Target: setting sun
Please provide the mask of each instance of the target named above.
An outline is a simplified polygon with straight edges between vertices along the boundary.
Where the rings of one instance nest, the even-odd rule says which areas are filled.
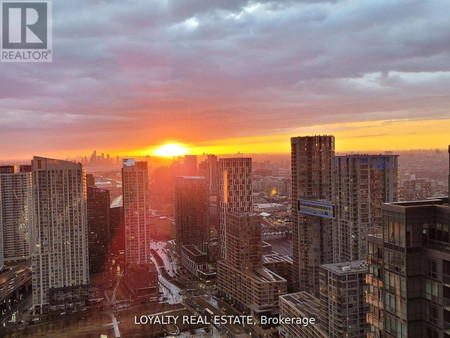
[[[170,157],[177,156],[181,156],[185,155],[189,153],[189,149],[188,149],[177,143],[171,143],[160,146],[153,151],[154,156]]]

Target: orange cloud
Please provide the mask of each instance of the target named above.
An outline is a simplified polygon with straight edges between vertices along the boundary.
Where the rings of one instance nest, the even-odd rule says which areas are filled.
[[[294,129],[288,134],[263,135],[224,139],[195,143],[184,142],[183,145],[189,149],[191,154],[212,153],[216,154],[251,153],[290,153],[290,137],[300,135],[323,134],[333,134],[336,138],[336,150],[340,152],[347,152],[352,151],[356,152],[418,149],[445,148],[450,142],[450,119],[425,121],[413,120],[384,120],[367,122],[339,123],[314,126]]]

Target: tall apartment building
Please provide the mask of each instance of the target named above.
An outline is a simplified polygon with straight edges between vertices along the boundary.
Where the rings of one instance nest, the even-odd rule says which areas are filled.
[[[334,208],[331,202],[333,195],[333,179],[332,179],[335,148],[335,141],[333,136],[307,136],[291,138],[292,209],[293,223],[293,259],[294,263],[293,284],[295,290],[308,291],[317,295],[319,291],[319,265],[332,262],[333,255],[332,242],[332,221]]]
[[[368,255],[369,272],[367,276],[367,283],[369,287],[367,298],[369,309],[367,320],[371,327],[370,337],[448,337],[450,333],[450,240],[449,234],[450,220],[450,208],[447,198],[422,201],[393,203],[383,205],[383,233],[369,234]]]
[[[108,255],[111,243],[110,210],[110,192],[107,190],[98,188],[91,186],[87,186],[87,206],[88,228],[89,258],[89,267],[91,273],[95,273],[100,272],[105,265]]]
[[[85,173],[81,164],[77,163],[40,157],[34,157],[32,161],[32,188],[33,202],[32,277],[33,293],[32,300],[34,312],[38,314],[53,310],[75,306],[82,306],[87,298],[89,279],[88,244],[88,238]]]
[[[135,264],[148,263],[151,261],[150,250],[150,243],[151,239],[149,226],[150,220],[149,200],[148,191],[149,186],[148,177],[148,162],[137,162],[133,159],[123,159],[122,178],[123,202],[123,207],[125,230],[125,255],[126,263]]]
[[[262,243],[261,222],[261,218],[252,213],[228,213],[227,218],[227,230],[226,234],[227,240],[227,262],[238,269],[249,270],[262,266],[262,258],[261,247]]]
[[[189,176],[197,176],[197,169],[198,171],[197,164],[197,156],[195,155],[185,155],[184,160],[184,175]]]
[[[361,260],[351,262],[326,264],[321,266],[320,275],[320,314],[322,322],[329,337],[333,338],[346,337],[366,337],[369,325],[366,322],[366,316],[368,309],[366,302],[366,295],[367,291],[366,280],[366,275],[368,271],[368,267],[365,260]]]
[[[0,272],[4,269],[5,265],[3,250],[4,243],[3,242],[3,232],[1,226],[0,229]]]
[[[208,182],[204,177],[192,176],[177,176],[175,183],[175,213],[176,243],[177,251],[181,257],[182,245],[194,244],[199,250],[206,251],[206,243],[209,241],[209,195]]]
[[[3,223],[0,218],[0,270],[1,272],[4,268],[5,261],[4,258],[4,249],[3,230]],[[16,172],[16,166],[10,165],[3,165],[5,166],[0,166],[0,174],[11,174]]]
[[[32,228],[32,202],[31,179],[31,173],[21,166],[22,172],[17,172],[16,167],[11,165],[7,171],[7,165],[0,169],[0,224],[3,249],[0,255],[3,255],[5,261],[10,261],[26,259],[30,259],[30,235]]]
[[[219,189],[218,198],[219,220],[219,231],[220,257],[226,259],[226,228],[227,224],[226,219],[228,212],[252,212],[252,158],[224,158],[219,160]]]
[[[333,221],[334,255],[334,262],[345,262],[366,259],[367,251],[367,233],[370,228],[382,228],[382,212],[381,207],[383,203],[394,202],[398,201],[398,155],[347,155],[335,157],[334,173],[335,189],[334,201],[335,207],[335,217]]]
[[[203,161],[199,164],[199,176],[203,176],[207,179],[209,187],[209,191],[211,195],[216,195],[218,186],[218,163],[217,156],[213,155],[207,155],[207,159]]]
[[[223,296],[227,301],[231,303],[237,308],[258,318],[262,315],[273,316],[278,315],[279,296],[287,292],[287,281],[283,278],[266,268],[262,267],[261,242],[261,219],[257,214],[251,213],[237,213],[229,212],[226,219],[227,223],[226,233],[227,239],[226,255],[227,259],[217,262],[217,284],[219,295]]]
[[[0,174],[13,174],[17,172],[17,166],[13,165],[3,165],[1,166],[0,167]]]
[[[110,214],[110,228],[111,242],[110,251],[116,253],[125,252],[125,231],[123,210],[123,206],[118,206],[114,207],[110,207],[109,216]]]

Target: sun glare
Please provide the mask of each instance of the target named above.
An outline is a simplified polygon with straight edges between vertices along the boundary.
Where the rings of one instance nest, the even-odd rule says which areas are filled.
[[[168,157],[181,156],[185,155],[189,153],[189,149],[188,149],[184,147],[180,144],[174,143],[169,143],[171,144],[166,144],[159,147],[154,150],[153,153],[155,156]]]

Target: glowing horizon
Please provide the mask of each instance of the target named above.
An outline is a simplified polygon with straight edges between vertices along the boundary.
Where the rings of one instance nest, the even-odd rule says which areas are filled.
[[[196,155],[209,154],[216,154],[220,155],[241,153],[268,154],[282,154],[290,152],[290,138],[295,136],[319,134],[328,134],[336,136],[336,152],[371,152],[398,151],[428,149],[446,149],[449,142],[450,119],[434,121],[394,120],[385,120],[365,122],[338,123],[294,129],[288,134],[252,136],[214,140],[207,142],[176,142],[170,144],[180,144],[190,154]],[[141,155],[148,154],[148,149],[136,152]],[[153,155],[160,156],[157,152],[153,151]]]
[[[336,140],[336,151],[342,153],[373,152],[437,149],[446,150],[450,142],[450,119],[434,120],[404,120],[385,120],[361,122],[324,124],[300,128],[294,128],[281,134],[237,137],[193,142],[189,140],[172,138],[171,141],[163,141],[153,145],[148,144],[144,147],[135,147],[128,149],[113,149],[103,148],[101,152],[108,153],[112,156],[144,156],[148,155],[163,158],[182,156],[187,154],[196,155],[208,154],[229,155],[240,153],[247,154],[288,154],[290,150],[290,137],[319,134],[327,134],[334,135]],[[49,157],[60,158],[75,158],[91,154],[94,149],[100,149],[96,146],[92,148],[81,149],[68,153],[45,152]],[[20,159],[30,158],[37,153],[44,153],[39,151],[35,151]],[[4,160],[16,160],[20,157],[11,158]]]
[[[153,156],[164,157],[173,157],[186,155],[190,152],[188,148],[184,147],[182,144],[178,143],[167,143],[162,145],[155,147],[157,148],[152,151]]]

